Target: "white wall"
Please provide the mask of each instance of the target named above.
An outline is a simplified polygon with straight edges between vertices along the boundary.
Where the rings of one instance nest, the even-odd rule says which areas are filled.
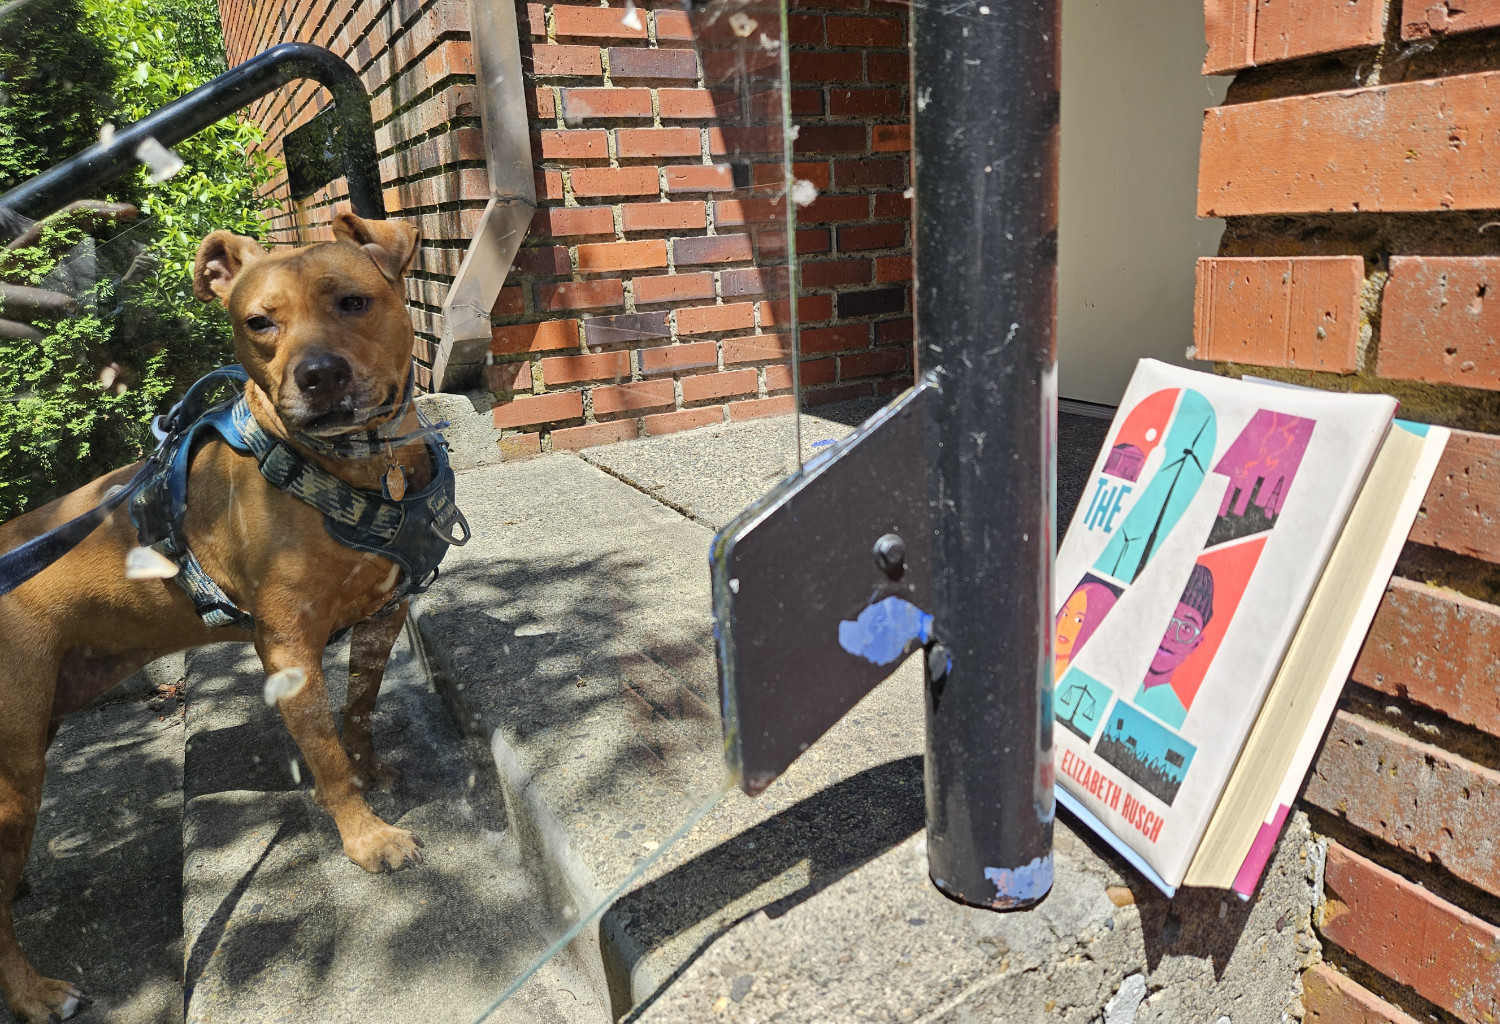
[[[1059,273],[1059,384],[1062,397],[1116,405],[1137,359],[1145,355],[1189,366],[1183,352],[1191,342],[1195,258],[1215,254],[1224,221],[1195,218],[1198,149],[1204,108],[1220,103],[1230,79],[1199,74],[1205,52],[1202,0],[1063,0]]]

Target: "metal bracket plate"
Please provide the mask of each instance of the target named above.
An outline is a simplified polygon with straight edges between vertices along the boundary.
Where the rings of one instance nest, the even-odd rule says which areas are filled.
[[[741,787],[752,796],[760,792],[865,695],[892,672],[923,638],[919,617],[930,605],[933,577],[928,472],[936,442],[932,413],[941,389],[928,378],[866,422],[856,432],[819,455],[728,524],[715,539],[711,556],[727,760]],[[877,542],[892,535],[901,539],[898,546],[888,540],[877,555]],[[904,547],[904,560],[890,557],[896,547]]]

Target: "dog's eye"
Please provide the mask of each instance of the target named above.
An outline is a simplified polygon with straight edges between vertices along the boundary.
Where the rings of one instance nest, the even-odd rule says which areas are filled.
[[[370,298],[363,296],[345,296],[339,300],[339,310],[346,313],[363,313],[369,308]]]
[[[275,326],[272,320],[262,315],[257,315],[249,317],[245,322],[245,325],[249,330],[257,332],[262,332],[270,329]]]

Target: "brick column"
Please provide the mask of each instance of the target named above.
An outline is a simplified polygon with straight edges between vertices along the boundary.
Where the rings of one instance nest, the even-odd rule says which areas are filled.
[[[1207,73],[1239,72],[1224,105],[1205,114],[1198,195],[1199,215],[1228,218],[1219,256],[1200,261],[1195,312],[1195,353],[1229,375],[1248,371],[1332,390],[1387,391],[1402,400],[1401,416],[1461,427],[1450,444],[1306,786],[1301,805],[1329,842],[1320,925],[1325,960],[1303,976],[1309,1021],[1494,1020],[1500,1012],[1500,901],[1495,897],[1500,859],[1500,670],[1496,670],[1500,623],[1500,436],[1500,308],[1500,179],[1491,142],[1500,128],[1500,7],[1494,0],[1457,4],[1328,0],[1206,0]]]

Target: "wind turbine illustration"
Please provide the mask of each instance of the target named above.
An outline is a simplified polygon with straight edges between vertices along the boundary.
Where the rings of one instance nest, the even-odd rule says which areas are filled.
[[[1191,460],[1202,475],[1207,475],[1207,470],[1196,454],[1195,450],[1210,422],[1211,418],[1206,416],[1196,435],[1175,461],[1168,463],[1162,467],[1162,473],[1175,468],[1176,472],[1160,507],[1143,551],[1130,581],[1135,581],[1148,563],[1157,541],[1161,526],[1165,518],[1173,492],[1179,482],[1187,461]]]
[[[1120,578],[1118,572],[1120,564],[1124,557],[1128,552],[1131,545],[1141,538],[1137,536],[1131,536],[1125,529],[1125,524],[1122,524],[1120,530],[1120,538],[1123,543],[1120,551],[1110,573],[1116,579]]]

